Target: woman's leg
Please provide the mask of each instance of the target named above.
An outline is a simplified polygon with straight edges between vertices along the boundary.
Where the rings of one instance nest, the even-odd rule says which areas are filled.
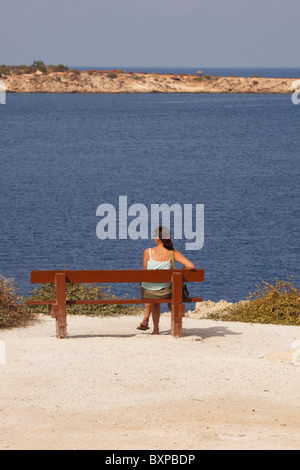
[[[152,311],[153,329],[153,333],[151,334],[159,334],[159,329],[160,311],[160,306],[159,302],[158,304],[154,303],[156,304],[152,304]]]
[[[151,312],[151,304],[145,304],[145,313],[142,321],[139,326],[142,327],[147,327],[148,325]]]

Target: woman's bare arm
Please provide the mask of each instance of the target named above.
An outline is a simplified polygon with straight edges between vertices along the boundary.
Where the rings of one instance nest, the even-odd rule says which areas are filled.
[[[149,249],[147,249],[144,251],[143,262],[143,269],[145,269],[146,271],[147,267],[147,263],[150,258],[149,251]]]
[[[175,248],[174,252],[174,256],[175,260],[184,265],[186,269],[195,269],[195,265],[185,257],[179,252]]]

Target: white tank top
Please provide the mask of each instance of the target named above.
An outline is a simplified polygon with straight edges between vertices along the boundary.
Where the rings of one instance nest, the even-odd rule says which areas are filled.
[[[151,248],[149,248],[149,252],[150,258],[147,263],[147,270],[166,269],[172,269],[172,266],[171,257],[166,261],[156,261],[152,259],[151,250]],[[166,287],[170,287],[173,283],[149,283],[143,282],[142,285],[145,289],[154,290],[158,290],[162,289]]]

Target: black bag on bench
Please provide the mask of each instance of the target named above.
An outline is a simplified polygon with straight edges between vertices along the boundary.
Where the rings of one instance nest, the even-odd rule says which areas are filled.
[[[187,286],[183,281],[182,290],[182,294],[183,298],[185,298],[189,296],[189,292],[187,288]],[[174,256],[174,252],[175,251],[171,250],[171,255],[172,269],[176,269],[175,266]]]

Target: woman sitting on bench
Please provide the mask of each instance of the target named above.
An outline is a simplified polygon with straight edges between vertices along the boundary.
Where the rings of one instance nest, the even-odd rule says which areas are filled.
[[[171,252],[172,250],[174,253],[174,259],[183,265],[187,269],[195,269],[194,264],[186,258],[174,248],[170,236],[170,232],[168,228],[160,226],[160,227],[154,231],[156,247],[144,250],[143,269],[172,269]],[[164,298],[172,298],[172,283],[148,283],[144,282],[140,284],[141,298],[143,299]],[[160,303],[149,304],[145,303],[145,314],[143,320],[137,329],[144,330],[150,329],[148,327],[150,315],[152,312],[153,328],[153,334],[155,335],[159,334]]]

